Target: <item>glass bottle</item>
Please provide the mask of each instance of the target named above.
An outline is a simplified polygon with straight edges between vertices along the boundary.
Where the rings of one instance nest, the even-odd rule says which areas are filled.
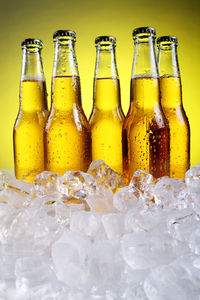
[[[162,110],[160,102],[159,87],[158,72],[155,53],[155,38],[156,32],[154,28],[148,27],[136,28],[133,32],[134,44],[135,47],[130,92],[130,107],[123,126],[123,146],[124,168],[124,175],[128,182],[136,170],[143,170],[150,173],[156,178],[167,175],[169,175],[169,130],[168,123]]]
[[[179,178],[185,178],[185,172],[189,169],[190,165],[190,129],[188,120],[183,107],[182,98],[182,90],[180,74],[177,53],[177,47],[178,39],[173,36],[163,36],[157,39],[158,51],[158,64],[160,80],[161,100],[161,104],[165,114],[166,118],[168,119],[170,131],[170,177]]]
[[[94,80],[93,101],[93,109],[89,120],[91,128],[92,144],[92,160],[102,159],[115,171],[122,174],[123,170],[122,145],[122,128],[124,116],[121,106],[120,89],[120,85],[115,55],[116,39],[111,36],[100,36],[95,39],[96,49],[96,63]]]
[[[75,46],[76,36],[75,32],[68,30],[59,30],[54,33],[53,37],[55,44],[55,52],[53,70],[52,81],[51,104],[51,108],[45,131],[46,170],[63,175],[68,170],[74,170],[87,171],[89,165],[91,161],[91,135],[89,125],[83,110],[81,102],[81,96],[80,81],[75,51]]]
[[[20,102],[18,115],[15,122],[13,134],[14,150],[15,174],[17,179],[32,182],[36,175],[40,173],[44,170],[44,143],[43,145],[44,128],[48,112],[47,105],[47,100],[46,85],[41,56],[41,52],[43,45],[41,40],[35,39],[26,39],[21,44],[23,52],[22,61],[22,66],[20,86]]]

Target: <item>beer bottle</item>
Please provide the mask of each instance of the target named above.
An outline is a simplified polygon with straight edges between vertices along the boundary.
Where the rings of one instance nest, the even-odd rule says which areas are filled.
[[[51,108],[45,130],[46,169],[55,173],[63,174],[68,170],[76,170],[87,171],[89,165],[91,161],[91,136],[89,124],[82,108],[81,99],[80,81],[77,62],[75,52],[75,44],[76,36],[75,32],[67,30],[59,30],[54,33],[53,37],[55,44],[55,52],[53,69],[51,101]]]
[[[178,39],[173,36],[163,36],[157,39],[158,49],[158,64],[160,79],[161,100],[161,104],[165,114],[166,118],[168,119],[170,131],[170,177],[181,178],[185,178],[185,173],[188,169],[190,165],[190,132],[189,123],[183,107],[182,100],[182,91],[178,60],[177,55],[177,47]]]
[[[91,128],[92,142],[92,160],[102,159],[115,171],[122,174],[123,170],[122,145],[122,128],[124,117],[121,106],[120,91],[120,85],[115,55],[116,39],[111,36],[100,36],[95,39],[96,49],[97,49],[96,56],[96,63],[94,81],[93,100],[93,109],[89,120]]]
[[[156,178],[166,175],[169,175],[169,130],[168,123],[163,112],[160,103],[158,73],[155,52],[155,38],[156,32],[154,28],[148,27],[143,27],[133,30],[133,34],[135,49],[134,54],[130,94],[130,107],[123,126],[123,146],[124,168],[124,175],[128,181],[135,171],[139,170],[143,170],[150,173]]]
[[[46,86],[41,55],[42,45],[43,47],[42,41],[37,39],[26,39],[21,44],[23,52],[22,61],[22,66],[20,88],[20,104],[17,118],[15,122],[13,134],[14,150],[15,174],[17,179],[32,182],[36,175],[44,170],[44,143],[43,145],[44,128],[48,112],[47,107],[47,99]]]

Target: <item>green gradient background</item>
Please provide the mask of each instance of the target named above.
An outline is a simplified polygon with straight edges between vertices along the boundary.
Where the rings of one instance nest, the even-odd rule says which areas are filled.
[[[42,54],[47,84],[48,95],[50,91],[54,47],[53,49],[52,34],[59,29],[73,29],[77,34],[76,50],[81,80],[83,106],[88,118],[92,108],[93,79],[95,60],[94,38],[99,35],[114,35],[117,39],[117,61],[121,83],[122,108],[126,114],[129,106],[129,93],[133,54],[132,30],[136,27],[143,26],[154,26],[157,31],[157,36],[164,35],[176,35],[179,39],[178,53],[183,85],[183,103],[190,122],[191,130],[191,166],[200,161],[200,125],[200,82],[199,78],[200,64],[200,40],[199,36],[200,20],[199,16],[200,10],[200,2],[196,0],[184,2],[180,0],[158,1],[137,1],[133,0],[115,1],[91,1],[87,0],[67,1],[61,0],[53,1],[41,0],[29,1],[21,0],[15,1],[9,0],[1,1],[0,18],[1,31],[0,62],[1,69],[0,130],[0,141],[1,145],[0,156],[0,168],[12,168],[14,164],[13,160],[12,129],[18,110],[19,100],[18,96],[21,67],[21,49],[20,44],[22,40],[29,37],[42,39],[44,46]],[[48,100],[50,104],[50,95]]]

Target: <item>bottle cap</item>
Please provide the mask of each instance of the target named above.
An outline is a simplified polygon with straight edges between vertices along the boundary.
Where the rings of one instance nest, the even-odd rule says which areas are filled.
[[[175,36],[162,36],[157,39],[157,44],[158,44],[162,42],[173,42],[177,44],[178,42],[178,38]]]
[[[138,34],[145,33],[150,34],[148,33],[155,35],[156,35],[156,30],[152,27],[140,27],[133,30],[133,37],[137,35]]]
[[[21,47],[28,46],[38,46],[43,47],[43,44],[41,40],[37,39],[28,38],[28,39],[23,40],[21,44]]]
[[[112,36],[100,36],[95,39],[95,44],[98,44],[100,42],[110,42],[114,44],[116,44],[116,38]]]
[[[53,39],[55,39],[61,37],[71,37],[76,38],[76,33],[74,31],[70,30],[60,30],[56,31],[53,35]]]

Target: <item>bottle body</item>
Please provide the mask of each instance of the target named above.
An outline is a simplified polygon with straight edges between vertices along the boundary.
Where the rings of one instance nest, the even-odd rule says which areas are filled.
[[[143,170],[152,174],[156,178],[167,175],[169,175],[169,131],[168,124],[161,107],[159,95],[159,85],[157,69],[155,58],[155,53],[153,47],[153,43],[149,42],[150,36],[149,34],[144,45],[141,45],[141,49],[136,49],[134,57],[133,70],[130,93],[131,95],[130,107],[123,126],[123,144],[124,166],[124,177],[129,181],[136,170]],[[143,43],[143,37],[140,36],[141,41],[136,40],[136,48],[140,47],[140,43]],[[148,72],[145,72],[146,68],[142,61],[147,60],[147,68]],[[140,64],[140,59],[142,62],[142,67]],[[135,61],[139,59],[139,63]]]
[[[15,172],[16,178],[22,180],[32,182],[36,175],[44,171],[44,146],[43,142],[44,134],[44,128],[48,113],[47,106],[47,102],[46,85],[42,68],[42,65],[40,71],[37,67],[37,72],[28,72],[28,67],[25,65],[30,62],[31,65],[32,56],[34,57],[32,63],[41,64],[39,51],[36,44],[36,51],[32,53],[32,47],[30,51],[29,44],[28,49],[24,49],[23,59],[22,76],[20,86],[20,106],[18,115],[14,127],[13,134],[14,150]],[[30,58],[26,57],[30,55]]]
[[[168,120],[170,131],[170,177],[183,179],[185,176],[185,172],[189,169],[190,165],[190,131],[189,122],[184,110],[182,102],[182,90],[180,74],[179,69],[176,49],[177,45],[177,40],[175,37],[165,36],[158,40],[158,64],[160,76],[161,103],[166,117]]]
[[[122,128],[124,117],[121,107],[120,90],[120,85],[116,63],[115,57],[114,46],[116,42],[111,38],[113,37],[99,37],[99,42],[96,38],[97,44],[97,56],[94,83],[94,98],[93,109],[89,120],[91,128],[92,144],[92,160],[102,159],[115,171],[122,174],[123,170],[122,143]]]
[[[91,136],[89,124],[83,111],[81,103],[81,97],[80,82],[74,50],[74,39],[71,40],[67,35],[64,38],[64,42],[57,39],[56,44],[54,66],[52,81],[52,101],[50,113],[47,122],[45,130],[45,142],[46,164],[46,169],[55,173],[63,174],[68,170],[76,170],[87,171],[88,168],[91,161]]]

